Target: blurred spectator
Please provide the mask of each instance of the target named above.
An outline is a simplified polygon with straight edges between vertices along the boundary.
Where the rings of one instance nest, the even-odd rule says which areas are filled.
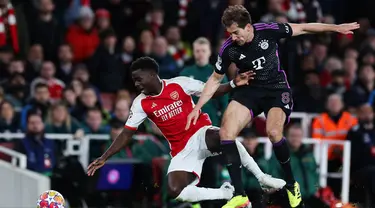
[[[105,122],[109,119],[109,114],[103,110],[94,89],[89,87],[85,87],[79,97],[78,103],[72,111],[71,114],[73,116],[80,121],[84,121],[86,116],[89,109],[93,108],[97,108],[101,109],[101,111],[105,120]]]
[[[12,75],[17,73],[22,74],[26,73],[25,72],[23,61],[19,59],[14,59],[9,63],[8,67],[4,67],[3,70],[5,71],[2,71],[0,79],[0,84],[6,83]],[[5,69],[7,70],[4,70]]]
[[[56,77],[60,79],[65,83],[70,83],[72,79],[73,65],[73,52],[71,46],[67,44],[63,44],[59,46],[58,53],[58,58],[56,66],[57,66]]]
[[[283,1],[281,0],[268,0],[267,3],[267,11],[268,13],[262,16],[260,20],[262,22],[274,22],[275,20],[275,16],[279,14],[284,12],[283,5],[282,6]]]
[[[20,118],[18,113],[16,113],[14,108],[11,103],[5,100],[4,99],[1,103],[0,101],[0,132],[9,132],[13,133],[18,132],[21,130],[20,127]]]
[[[142,30],[139,37],[138,47],[139,49],[141,54],[139,55],[143,56],[147,56],[151,54],[152,50],[153,43],[154,41],[154,37],[151,31],[149,30]]]
[[[312,124],[312,137],[316,139],[329,140],[345,140],[347,134],[350,129],[358,123],[358,120],[348,112],[344,110],[344,104],[341,96],[337,94],[331,94],[327,100],[326,107],[326,111],[315,118]],[[338,159],[342,157],[342,146],[332,145],[329,149],[329,160]]]
[[[107,125],[103,125],[103,120],[102,111],[98,108],[91,108],[87,110],[86,118],[83,120],[85,121],[84,126],[85,133],[90,134],[107,134],[111,131],[110,130]],[[102,140],[95,140],[90,142],[90,146],[89,153],[90,161],[101,156],[103,151],[103,146],[106,142]]]
[[[69,114],[67,107],[62,103],[57,103],[53,105],[52,105],[49,111],[49,114],[46,123],[45,132],[48,133],[53,133],[70,134],[74,134],[78,136],[82,136],[83,131],[81,126],[79,122],[73,117]]]
[[[327,59],[324,65],[324,67],[322,71],[320,71],[320,81],[322,86],[326,86],[332,81],[331,72],[335,70],[342,70],[343,68],[343,64],[341,60],[337,57],[333,57],[333,56]]]
[[[340,96],[344,96],[345,91],[346,92],[345,77],[345,72],[341,70],[335,70],[331,72],[332,81],[327,87],[327,93],[330,94],[339,94]]]
[[[73,80],[71,83],[77,87],[76,89],[79,96],[81,94],[80,91],[82,91],[83,87],[90,87],[94,89],[98,97],[99,97],[100,93],[99,89],[97,87],[90,83],[90,74],[85,64],[77,64],[74,68],[72,75]],[[82,86],[81,90],[77,89],[79,88],[78,85]],[[77,81],[77,79],[80,83],[79,85]]]
[[[120,54],[122,63],[123,63],[123,67],[125,75],[124,76],[124,87],[129,90],[133,92],[135,91],[135,89],[133,81],[131,76],[131,72],[129,69],[131,64],[133,60],[139,56],[139,51],[136,51],[136,46],[134,38],[130,36],[126,36],[123,40],[122,46]]]
[[[31,98],[31,99],[26,106],[24,106],[21,112],[21,127],[23,130],[26,129],[27,123],[27,117],[29,113],[39,114],[43,120],[43,121],[47,118],[48,110],[50,106],[50,94],[48,86],[44,83],[39,83],[35,85],[35,93]],[[43,128],[44,130],[44,125]]]
[[[83,89],[87,87],[87,84],[86,84],[82,81],[79,79],[73,79],[71,83],[70,82],[70,86],[74,91],[74,92],[77,96],[81,96]]]
[[[76,105],[77,101],[77,96],[73,89],[70,87],[66,87],[63,92],[63,96],[62,100],[65,104],[70,112],[73,110]]]
[[[108,10],[104,9],[99,9],[95,11],[96,17],[96,25],[98,29],[99,33],[109,29],[111,29],[111,16]]]
[[[85,120],[85,129],[86,133],[93,134],[104,134],[109,133],[109,130],[107,126],[105,125],[103,125],[103,121],[102,112],[99,108],[91,108],[89,109],[88,109]]]
[[[44,133],[44,124],[42,118],[40,114],[30,113],[27,118],[27,125],[25,138],[21,139],[16,149],[27,156],[27,169],[49,176],[51,176],[53,168],[56,164],[57,158],[60,154],[60,152],[54,140],[46,139]]]
[[[371,49],[371,50],[366,51],[362,54],[361,55],[361,63],[365,65],[375,65],[375,50]]]
[[[61,28],[58,23],[53,14],[55,6],[52,0],[39,0],[37,7],[38,11],[38,15],[30,26],[30,40],[32,44],[39,44],[43,47],[44,57],[46,60],[50,60],[55,61],[56,59],[56,52],[59,46],[62,41],[63,35]]]
[[[28,82],[30,83],[34,78],[38,76],[44,59],[43,53],[43,49],[41,45],[39,44],[35,44],[31,46],[28,52],[26,63],[26,73],[25,77]]]
[[[313,46],[312,50],[312,54],[314,57],[316,64],[317,70],[319,71],[323,70],[324,65],[323,67],[325,60],[326,62],[328,50],[327,45],[321,42],[316,42]]]
[[[15,11],[12,4],[9,0],[3,0],[1,1],[0,2],[0,26],[2,29],[0,32],[0,47],[3,46],[11,46],[12,50],[16,53],[20,52],[19,51],[19,43],[17,25]]]
[[[168,55],[168,45],[166,40],[164,37],[160,36],[155,39],[153,44],[152,51],[152,57],[158,62],[159,66],[159,74],[160,78],[165,79],[169,79],[177,76],[179,72],[179,70],[177,66],[177,64],[173,58],[169,53]]]
[[[19,109],[23,107],[25,103],[26,99],[28,95],[28,86],[25,79],[22,75],[23,74],[15,73],[9,79],[4,85],[5,88],[7,93],[6,93],[5,97],[15,108]]]
[[[295,89],[294,94],[294,99],[295,103],[293,109],[296,111],[300,112],[319,113],[324,111],[324,102],[322,102],[323,99],[324,101],[326,96],[326,92],[325,88],[320,85],[319,74],[315,71],[306,71],[304,77],[304,84],[300,87]]]
[[[42,67],[40,73],[40,77],[34,79],[32,83],[30,85],[30,92],[31,96],[33,96],[35,92],[35,86],[39,83],[45,83],[48,87],[50,94],[50,98],[52,102],[56,101],[61,99],[62,95],[62,92],[65,86],[64,82],[56,78],[55,79],[55,75],[56,71],[54,63],[50,61],[47,61],[43,62]]]
[[[347,58],[352,58],[356,60],[358,59],[359,55],[358,49],[357,51],[355,48],[349,47],[345,50],[344,56],[345,60]]]
[[[181,39],[180,29],[176,26],[172,26],[167,29],[165,36],[168,43],[168,52],[173,58],[177,64],[178,67],[183,67],[186,62],[190,59],[192,55],[191,53],[191,49],[188,43],[184,43]]]
[[[348,86],[349,84],[348,89],[354,84],[357,79],[357,75],[358,65],[356,59],[358,59],[354,56],[349,54],[354,52],[356,51],[351,51],[353,52],[348,52],[346,56],[348,56],[349,57],[345,57],[343,67],[345,74],[346,79],[346,83]]]
[[[145,19],[139,22],[138,25],[138,29],[141,30],[147,29],[151,31],[153,36],[155,37],[159,36],[162,32],[164,21],[164,12],[163,10],[158,8],[155,8],[145,15]]]
[[[67,42],[72,46],[74,57],[74,62],[78,62],[87,61],[90,57],[95,51],[100,42],[97,29],[94,26],[94,14],[90,7],[83,6],[85,7],[81,7],[78,20],[77,19],[77,23],[69,27],[65,38]]]
[[[358,75],[358,79],[347,93],[345,96],[345,103],[351,112],[355,108],[364,103],[368,102],[370,97],[370,93],[375,89],[375,75],[374,68],[370,65],[363,65],[359,70]],[[369,103],[372,103],[371,99]]]
[[[190,77],[201,81],[206,82],[211,75],[214,69],[213,65],[209,64],[209,59],[211,55],[211,46],[209,40],[205,38],[198,38],[193,44],[193,49],[195,64],[191,66],[187,67],[181,71],[180,75]],[[221,117],[228,104],[228,94],[217,98],[212,99],[203,107],[202,111],[209,115],[213,125],[218,126],[220,125]],[[222,81],[222,83],[228,82],[226,76]],[[198,97],[193,97],[195,104],[198,100]]]
[[[316,199],[315,194],[318,190],[317,184],[319,183],[319,178],[317,172],[318,167],[313,154],[312,147],[302,144],[303,135],[303,131],[301,126],[297,124],[293,124],[287,129],[286,133],[286,137],[291,150],[291,155],[290,159],[293,172],[294,176],[299,183],[302,196],[306,206],[313,208],[314,207],[323,207],[318,199]],[[274,155],[273,155],[270,160],[269,164],[268,164],[271,170],[270,172],[274,177],[283,178],[283,172],[280,165],[276,159]]]
[[[115,49],[117,41],[116,35],[113,30],[106,30],[101,33],[101,43],[91,58],[89,67],[91,83],[95,85],[99,89],[101,93],[114,93],[123,87],[125,72],[122,66],[121,61],[115,53]]]
[[[375,182],[375,139],[374,116],[374,112],[371,106],[367,104],[359,106],[358,112],[358,116],[359,124],[355,126],[349,131],[347,136],[347,140],[351,141],[351,180],[354,185],[355,189],[355,193],[357,197],[362,198],[361,202],[369,203],[363,205],[366,207],[375,207]],[[361,195],[362,193],[362,197],[358,197]]]
[[[130,36],[126,36],[123,40],[122,45],[121,55],[121,59],[126,66],[126,68],[127,70],[129,66],[132,61],[136,58],[135,56],[136,50],[135,52],[136,47],[134,38]]]
[[[113,118],[114,118],[120,121],[124,124],[127,120],[130,112],[130,103],[125,99],[120,99],[116,101],[114,109]]]
[[[11,61],[13,58],[14,57],[13,52],[11,48],[6,46],[2,46],[1,48],[0,46],[0,72],[1,76],[2,74],[8,66]]]

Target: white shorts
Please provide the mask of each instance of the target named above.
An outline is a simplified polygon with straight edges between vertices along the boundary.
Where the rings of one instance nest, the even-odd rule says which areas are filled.
[[[196,186],[199,182],[202,170],[203,164],[206,158],[212,156],[217,155],[210,152],[207,147],[205,140],[205,137],[207,129],[218,129],[218,127],[208,126],[204,126],[197,131],[189,140],[183,150],[179,152],[176,156],[172,158],[170,164],[168,168],[168,173],[175,171],[180,171],[191,172],[197,176],[196,180],[191,184]]]

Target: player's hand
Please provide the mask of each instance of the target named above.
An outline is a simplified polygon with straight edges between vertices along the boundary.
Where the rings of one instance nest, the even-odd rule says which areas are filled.
[[[104,160],[104,159],[100,157],[100,158],[95,159],[88,167],[88,171],[87,172],[88,176],[93,176],[96,171],[97,170],[103,166],[105,164],[106,160]]]
[[[235,85],[238,86],[248,85],[250,80],[253,80],[255,75],[257,74],[253,71],[246,71],[248,72],[241,73],[236,75],[236,76],[234,80]]]
[[[352,22],[354,23],[349,23],[341,24],[336,26],[336,32],[343,34],[353,34],[353,30],[359,29],[360,27],[360,25],[356,22]]]
[[[199,111],[199,109],[194,108],[190,114],[188,115],[187,119],[187,123],[185,127],[185,130],[188,130],[190,128],[191,122],[194,126],[195,125],[200,114]]]

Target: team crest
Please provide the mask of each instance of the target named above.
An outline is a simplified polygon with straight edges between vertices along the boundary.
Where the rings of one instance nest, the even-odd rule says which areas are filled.
[[[269,45],[268,40],[264,39],[263,40],[262,39],[258,45],[259,46],[264,50],[268,49]]]
[[[170,97],[174,100],[178,100],[179,96],[179,95],[177,91],[173,91],[170,95]]]

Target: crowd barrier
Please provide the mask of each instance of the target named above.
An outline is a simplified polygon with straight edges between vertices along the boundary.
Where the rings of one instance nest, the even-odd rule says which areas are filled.
[[[317,162],[320,180],[319,181],[321,187],[325,187],[327,184],[327,178],[342,178],[342,187],[341,198],[344,203],[348,203],[349,199],[350,166],[350,153],[351,145],[349,141],[321,140],[312,139],[307,136],[309,133],[311,121],[316,115],[303,113],[292,113],[291,118],[301,120],[301,124],[304,131],[305,137],[303,141],[304,144],[309,144],[314,145],[314,155]],[[66,155],[78,155],[82,166],[87,167],[89,162],[89,156],[90,140],[108,140],[110,135],[86,135],[80,139],[74,139],[72,134],[46,134],[46,138],[61,140],[67,140],[67,144],[64,153]],[[333,144],[340,145],[344,147],[343,155],[344,159],[342,173],[328,173],[328,147]],[[259,138],[259,142],[265,144],[265,157],[269,159],[272,154],[272,145],[267,138]],[[20,139],[24,137],[24,133],[0,133],[0,138],[12,140],[13,139]],[[7,150],[0,148],[0,151],[13,157],[12,162],[15,160],[25,161],[25,158]],[[135,139],[140,140],[144,140],[150,137],[146,135],[135,135]],[[22,162],[21,168],[25,168],[25,162]],[[264,114],[259,116],[264,117]]]
[[[327,177],[338,178],[342,178],[342,190],[341,195],[343,203],[347,203],[349,198],[350,165],[350,153],[351,145],[349,141],[322,140],[318,140],[310,138],[305,138],[303,141],[304,144],[310,144],[315,146],[314,151],[314,155],[316,160],[319,167],[318,172],[319,170],[320,184],[321,187],[325,187],[327,184]],[[91,140],[108,140],[110,136],[106,135],[87,135],[83,138],[78,140],[73,138],[73,136],[69,134],[47,134],[46,137],[50,139],[67,140],[67,145],[64,154],[67,155],[74,155],[79,156],[80,163],[85,167],[87,167],[89,162],[89,152],[90,144],[89,146]],[[343,155],[344,159],[342,173],[328,173],[328,147],[333,144],[345,146],[344,147]],[[265,151],[265,157],[269,159],[272,154],[272,145],[267,138],[259,138],[259,143],[264,143]],[[6,137],[4,134],[0,134],[0,138],[10,138],[17,139],[23,138],[23,134],[7,134]],[[136,136],[135,139],[142,140],[147,139],[146,134],[141,136]],[[13,157],[20,157],[14,154],[9,154]],[[25,165],[20,165],[20,167],[25,168]],[[11,151],[1,151],[6,153]],[[239,138],[240,141],[243,138]]]

